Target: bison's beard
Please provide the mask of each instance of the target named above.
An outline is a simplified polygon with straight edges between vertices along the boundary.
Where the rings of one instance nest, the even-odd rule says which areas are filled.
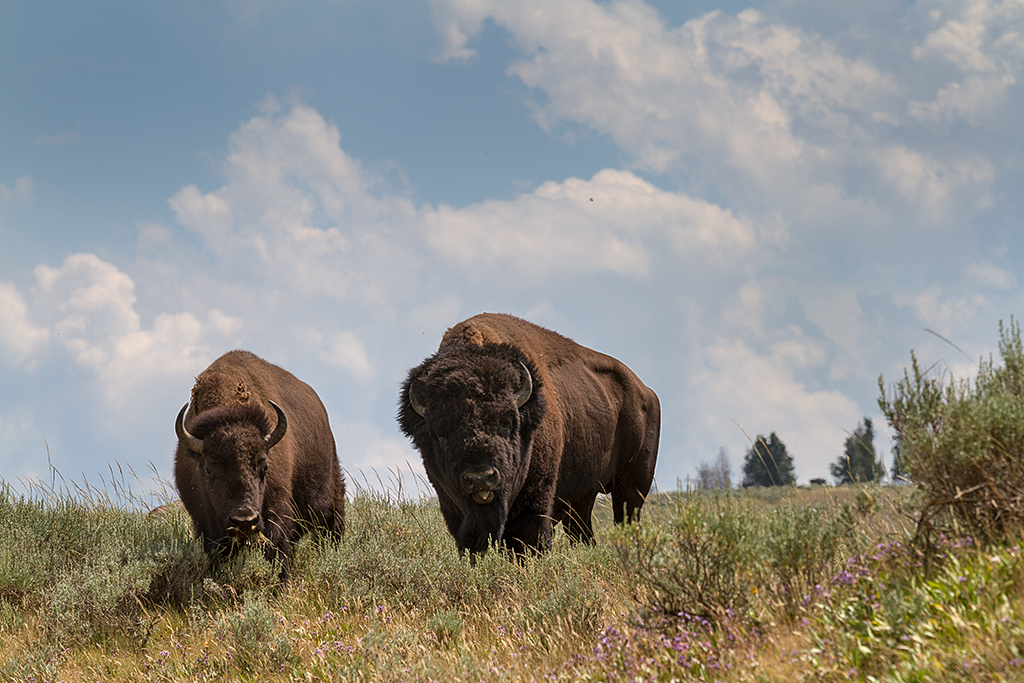
[[[507,517],[508,509],[504,501],[499,500],[486,505],[471,504],[464,517],[457,534],[456,539],[460,552],[469,552],[473,554],[486,552],[490,543],[499,543],[502,538]]]

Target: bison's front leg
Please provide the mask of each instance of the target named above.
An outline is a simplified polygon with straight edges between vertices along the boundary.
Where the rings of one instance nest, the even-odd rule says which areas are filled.
[[[202,537],[204,549],[207,555],[214,564],[229,556],[233,547],[229,538],[215,538],[210,535],[203,533]]]
[[[279,562],[281,568],[277,578],[282,582],[286,582],[289,578],[289,561],[291,550],[291,544],[286,542],[281,546],[268,542],[265,543],[263,550],[265,559],[271,563]]]
[[[281,568],[279,579],[285,582],[288,578],[288,563],[292,552],[293,540],[298,537],[296,520],[288,517],[283,518],[271,513],[266,522],[263,541],[263,550],[265,558],[271,563],[280,561]]]
[[[446,525],[450,533],[454,537],[458,538],[458,532],[464,521],[464,515],[460,508],[446,495],[439,492],[438,495],[439,506]]]
[[[530,510],[525,510],[514,519],[508,521],[502,540],[506,546],[518,556],[523,556],[528,551],[544,552],[550,549],[552,537],[552,525],[550,515]]]

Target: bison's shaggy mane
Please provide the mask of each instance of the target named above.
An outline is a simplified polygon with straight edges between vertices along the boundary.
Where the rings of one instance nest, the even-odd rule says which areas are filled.
[[[403,433],[414,438],[427,421],[415,412],[409,402],[408,394],[410,386],[427,376],[437,363],[445,363],[451,359],[464,359],[466,366],[458,370],[471,374],[475,371],[473,362],[478,360],[497,359],[513,364],[522,363],[531,374],[533,385],[533,392],[530,400],[521,410],[524,420],[524,424],[530,433],[537,428],[544,417],[546,406],[543,389],[544,380],[535,363],[516,345],[505,343],[487,343],[482,345],[470,344],[452,344],[444,347],[411,370],[403,385],[399,401],[398,421]]]
[[[503,360],[514,366],[521,363],[527,368],[531,375],[535,393],[543,387],[543,380],[538,368],[522,349],[510,343],[487,343],[480,345],[466,345],[452,344],[441,349],[433,356],[427,362],[441,362],[451,357],[467,359],[494,359]],[[423,365],[427,365],[426,361]]]
[[[250,403],[221,406],[200,413],[193,424],[189,427],[189,431],[198,438],[202,439],[219,427],[240,422],[248,422],[257,427],[261,434],[269,433],[271,426],[266,412],[259,403],[249,402]]]

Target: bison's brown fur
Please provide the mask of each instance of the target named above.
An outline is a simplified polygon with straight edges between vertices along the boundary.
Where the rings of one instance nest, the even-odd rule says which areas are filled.
[[[175,482],[182,501],[203,541],[207,552],[217,555],[230,550],[239,542],[263,541],[268,558],[287,560],[294,542],[310,528],[318,528],[340,536],[344,529],[344,502],[345,486],[325,408],[313,389],[290,373],[245,351],[231,351],[220,357],[196,378],[185,421],[176,425],[179,437],[175,460]],[[266,441],[278,422],[272,402],[279,406],[288,424],[284,436],[275,446]],[[202,441],[201,453],[189,447],[192,437]]]
[[[528,548],[543,550],[549,547],[553,523],[562,522],[571,540],[589,542],[593,540],[592,510],[598,493],[611,493],[615,522],[621,523],[637,517],[653,480],[660,429],[660,405],[656,394],[620,361],[582,346],[554,332],[507,314],[480,314],[448,329],[437,352],[411,371],[403,385],[398,420],[421,454],[428,477],[438,494],[442,514],[461,551],[482,552],[490,542],[503,542],[518,553]],[[523,393],[533,385],[527,399],[517,408],[517,392]]]

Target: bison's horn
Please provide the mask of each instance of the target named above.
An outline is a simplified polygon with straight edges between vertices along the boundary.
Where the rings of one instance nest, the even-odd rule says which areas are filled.
[[[184,416],[190,404],[186,403],[178,413],[175,424],[175,430],[179,441],[185,445],[191,451],[197,454],[202,454],[203,444],[202,439],[197,438],[190,434],[184,426]]]
[[[515,401],[517,409],[522,407],[529,399],[532,394],[533,390],[532,376],[527,367],[521,361],[520,363],[522,378],[521,384],[515,395]]]
[[[414,393],[412,383],[410,383],[408,394],[410,404],[417,414],[423,417],[426,417],[426,407],[418,401]]]
[[[265,437],[268,449],[272,447],[281,441],[285,435],[288,425],[287,419],[282,408],[272,401],[269,401],[270,405],[274,408],[277,414],[277,423],[273,431]]]

